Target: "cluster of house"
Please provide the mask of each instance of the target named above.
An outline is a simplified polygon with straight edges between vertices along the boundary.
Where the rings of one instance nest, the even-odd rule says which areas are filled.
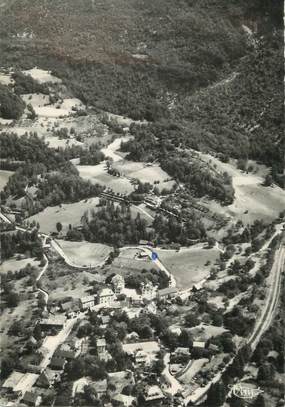
[[[8,394],[13,394],[13,396],[18,398],[19,401],[24,403],[29,406],[34,406],[36,407],[40,405],[50,389],[58,382],[60,382],[66,363],[70,360],[72,360],[79,356],[81,352],[81,340],[76,339],[63,344],[58,348],[51,358],[49,365],[46,368],[33,365],[27,367],[27,372],[13,371],[3,384],[2,388],[6,390]]]
[[[159,290],[150,282],[141,284],[139,292],[136,289],[126,288],[124,277],[116,273],[111,280],[111,287],[104,287],[95,295],[89,295],[81,298],[79,303],[77,305],[72,301],[68,301],[61,304],[60,307],[61,311],[70,317],[74,317],[78,315],[78,313],[88,310],[98,310],[101,308],[119,308],[123,306],[118,300],[120,294],[128,301],[125,311],[130,312],[130,318],[133,311],[130,309],[133,307],[137,307],[148,304],[154,300],[168,300],[176,296],[178,291],[175,287],[169,287]],[[147,312],[151,312],[155,313],[155,309],[151,309]]]

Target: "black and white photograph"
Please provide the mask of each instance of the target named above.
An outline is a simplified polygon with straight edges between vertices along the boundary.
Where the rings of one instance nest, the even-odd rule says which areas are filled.
[[[0,407],[283,407],[285,403],[285,187],[284,78],[284,4],[282,0],[0,0],[0,392]]]

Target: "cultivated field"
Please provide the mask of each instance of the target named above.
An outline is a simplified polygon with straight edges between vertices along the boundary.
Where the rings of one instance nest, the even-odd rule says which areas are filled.
[[[56,223],[60,221],[63,226],[63,232],[64,234],[67,230],[70,223],[74,226],[77,226],[81,224],[81,219],[85,212],[95,208],[96,211],[96,206],[99,202],[99,198],[98,197],[94,198],[90,198],[85,200],[70,204],[64,204],[57,206],[49,207],[38,213],[26,219],[30,222],[34,220],[37,222],[39,222],[41,231],[45,233],[50,233],[56,231]]]
[[[71,261],[79,266],[88,266],[95,267],[102,263],[108,256],[112,251],[111,247],[103,244],[97,243],[91,243],[83,241],[81,242],[74,242],[63,240],[57,240],[57,242],[61,247],[66,255]]]
[[[165,266],[174,276],[176,280],[178,288],[189,288],[207,277],[211,268],[214,264],[220,253],[216,248],[210,249],[203,249],[202,245],[200,244],[187,248],[183,248],[178,252],[171,250],[156,249],[160,259]],[[206,265],[207,261],[211,264]]]
[[[9,179],[13,174],[14,172],[12,171],[0,170],[0,191],[2,191],[7,183]]]

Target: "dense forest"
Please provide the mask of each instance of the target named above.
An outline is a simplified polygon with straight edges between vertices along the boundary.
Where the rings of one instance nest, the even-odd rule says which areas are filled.
[[[36,257],[40,259],[42,258],[43,252],[41,239],[38,235],[38,230],[34,229],[33,231],[29,232],[24,232],[18,231],[14,233],[4,234],[4,233],[0,235],[1,241],[1,260],[3,261],[11,257],[15,254],[21,253],[26,255],[29,257]]]
[[[85,239],[94,242],[99,242],[111,244],[114,246],[119,247],[129,243],[137,243],[142,239],[151,240],[154,236],[152,232],[147,230],[147,222],[138,215],[134,219],[131,214],[130,207],[123,204],[121,205],[116,205],[112,202],[108,202],[96,212],[94,211],[91,215],[91,219],[87,221],[84,227],[83,232]]]

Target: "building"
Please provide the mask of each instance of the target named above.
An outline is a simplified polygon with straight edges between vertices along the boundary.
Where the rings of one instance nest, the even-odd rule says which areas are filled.
[[[167,287],[167,288],[159,290],[158,289],[157,296],[159,300],[165,300],[170,299],[176,296],[178,289],[174,287]]]
[[[41,373],[41,374],[37,381],[37,386],[45,388],[49,388],[53,387],[55,383],[59,382],[61,377],[61,372],[55,371],[48,368]]]
[[[112,397],[112,400],[114,400],[122,406],[126,407],[130,407],[134,406],[134,401],[135,403],[136,399],[135,397],[122,394],[115,395],[117,396]]]
[[[142,282],[140,289],[141,289],[142,297],[150,300],[154,299],[156,296],[156,288],[152,285],[153,284],[149,282],[145,284],[143,283]]]
[[[175,356],[189,356],[190,358],[190,353],[189,348],[185,347],[177,347],[174,352]]]
[[[98,338],[96,341],[97,354],[99,355],[105,353],[106,351],[106,342],[105,338]]]
[[[115,301],[115,295],[113,291],[109,288],[103,288],[98,294],[98,303],[102,305],[107,305],[107,306],[111,304]]]
[[[95,301],[94,296],[85,296],[87,297],[82,297],[80,300],[80,308],[83,310],[89,309],[95,305]]]
[[[50,364],[50,368],[57,371],[62,372],[64,371],[64,368],[67,362],[65,358],[54,355],[51,360]]]
[[[2,387],[7,390],[11,391],[19,396],[23,396],[26,391],[30,391],[33,386],[39,378],[39,374],[31,373],[23,373],[15,371],[13,371],[3,384]]]
[[[56,316],[50,316],[47,318],[42,319],[39,323],[42,330],[46,330],[53,329],[53,328],[59,330],[63,329],[65,325],[66,321],[66,317],[63,315],[58,315]]]
[[[38,394],[34,392],[30,391],[27,391],[21,401],[22,401],[29,406],[33,406],[37,407],[41,404],[42,400],[42,397]]]
[[[150,358],[148,353],[142,350],[138,350],[135,355],[135,362],[137,366],[142,366],[151,364],[150,363]]]
[[[193,349],[205,349],[206,342],[200,341],[194,341],[193,344]]]
[[[107,386],[107,381],[105,378],[104,380],[93,382],[89,385],[92,387],[93,387],[97,394],[99,398],[106,394],[107,393],[107,389],[108,385]]]
[[[114,291],[116,294],[120,294],[121,292],[125,287],[125,282],[124,277],[118,274],[117,274],[112,278],[111,282],[113,286]]]
[[[144,400],[151,405],[154,401],[156,401],[164,399],[165,397],[162,391],[159,386],[155,385],[151,386],[147,386],[144,390],[143,395]]]

